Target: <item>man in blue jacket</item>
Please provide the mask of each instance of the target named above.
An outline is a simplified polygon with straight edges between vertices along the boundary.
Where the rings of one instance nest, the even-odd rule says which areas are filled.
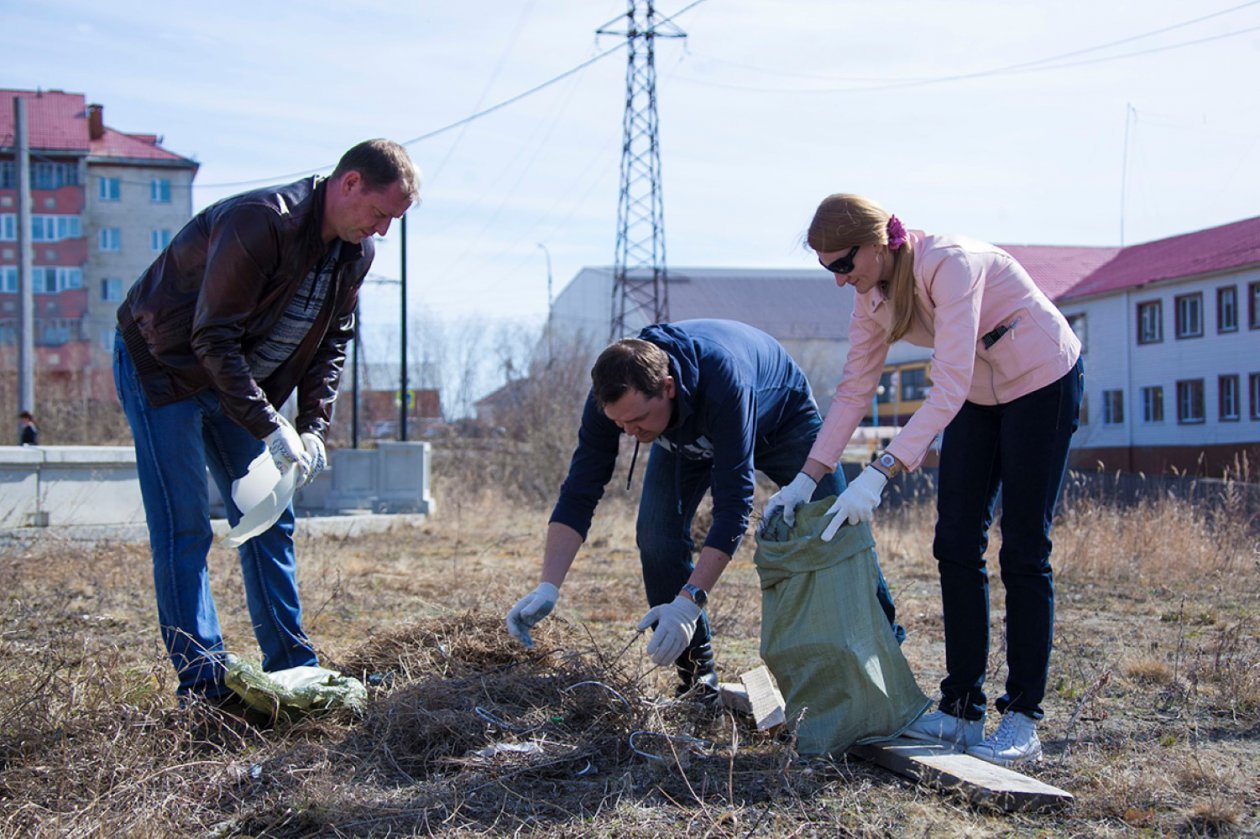
[[[695,687],[706,697],[716,695],[717,681],[705,608],[709,592],[730,561],[746,531],[754,500],[755,470],[759,469],[780,486],[795,478],[822,424],[805,375],[772,336],[740,322],[709,319],[650,325],[636,338],[613,342],[597,359],[572,461],[548,526],[540,585],[514,605],[507,617],[508,632],[531,647],[530,629],[553,610],[564,579],[586,537],[596,507],[613,473],[622,432],[641,443],[653,443],[644,478],[636,532],[649,608],[638,628],[656,627],[646,652],[658,666],[674,661],[681,680],[679,695]],[[691,524],[702,497],[712,489],[714,520],[694,565]],[[844,488],[844,477],[838,469],[814,486],[797,488],[806,500],[834,495]],[[894,622],[894,605],[881,575],[877,595],[890,623]]]

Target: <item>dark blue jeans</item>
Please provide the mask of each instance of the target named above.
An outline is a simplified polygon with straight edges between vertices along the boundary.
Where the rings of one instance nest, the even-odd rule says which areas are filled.
[[[114,370],[116,389],[135,438],[138,473],[152,551],[155,588],[161,634],[180,681],[178,692],[216,698],[231,692],[223,683],[223,640],[208,577],[207,556],[213,537],[210,523],[207,465],[224,499],[230,523],[234,525],[242,514],[231,501],[231,483],[243,475],[265,445],[223,413],[218,398],[211,391],[157,408],[149,405],[128,352],[119,335],[115,341]],[[301,626],[301,611],[295,575],[294,516],[291,504],[273,527],[239,547],[247,605],[266,671],[317,664],[317,658]]]
[[[1054,601],[1050,530],[1066,467],[1070,438],[1077,427],[1084,382],[1083,362],[1058,381],[1004,405],[986,406],[966,402],[944,432],[939,471],[938,517],[933,548],[941,579],[947,675],[941,684],[943,711],[971,720],[983,717],[987,702],[983,688],[989,651],[989,586],[984,556],[999,490],[1002,508],[999,565],[1006,596],[1006,640],[1008,675],[1004,694],[995,704],[999,713],[1014,710],[1040,720],[1053,639]]]
[[[637,537],[648,604],[654,606],[672,601],[694,570],[692,524],[697,508],[711,484],[711,461],[683,458],[659,445],[652,445],[644,477],[637,523]],[[761,440],[754,452],[754,465],[779,486],[789,483],[803,467],[822,422],[816,411],[802,414],[798,422],[776,432],[770,440]],[[895,622],[895,605],[878,565],[877,598],[900,643],[905,638],[905,630]],[[844,475],[838,470],[820,480],[812,501],[838,494],[846,485]],[[690,647],[694,648],[710,643],[711,633],[706,614],[702,611]],[[680,485],[676,487],[676,466]]]

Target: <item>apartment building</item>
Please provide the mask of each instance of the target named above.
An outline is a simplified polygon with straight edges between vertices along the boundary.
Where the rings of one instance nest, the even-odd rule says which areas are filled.
[[[21,96],[26,102],[30,157],[36,368],[41,387],[60,383],[60,392],[90,399],[107,399],[112,392],[111,357],[115,312],[127,289],[192,214],[191,186],[199,164],[164,148],[158,135],[120,131],[105,125],[103,105],[87,103],[84,94],[57,90],[39,91],[0,90],[0,359],[8,369],[15,369],[18,305],[17,264],[17,172],[13,99]]]

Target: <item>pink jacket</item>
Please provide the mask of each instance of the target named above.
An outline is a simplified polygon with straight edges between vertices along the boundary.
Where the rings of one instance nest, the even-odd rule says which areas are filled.
[[[998,247],[963,237],[932,235],[910,230],[909,240],[914,246],[913,272],[916,285],[916,317],[904,340],[933,349],[930,372],[932,384],[925,401],[886,449],[911,469],[918,468],[935,438],[957,414],[965,400],[989,406],[1009,402],[1058,380],[1072,368],[1080,355],[1080,342],[1060,312],[1038,288],[1016,260]],[[850,347],[840,383],[809,457],[826,464],[835,464],[864,416],[868,413],[889,350],[885,339],[892,316],[891,307],[879,287],[857,296],[850,326]],[[980,338],[1001,325],[1008,330],[988,349]]]

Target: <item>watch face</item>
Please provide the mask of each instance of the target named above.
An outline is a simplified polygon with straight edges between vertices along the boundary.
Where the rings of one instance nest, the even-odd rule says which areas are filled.
[[[696,604],[703,608],[707,602],[707,592],[703,589],[691,584],[686,584],[683,589],[688,592]]]
[[[890,454],[886,453],[880,456],[879,461],[881,465],[891,470],[895,468],[896,464],[895,458]]]

